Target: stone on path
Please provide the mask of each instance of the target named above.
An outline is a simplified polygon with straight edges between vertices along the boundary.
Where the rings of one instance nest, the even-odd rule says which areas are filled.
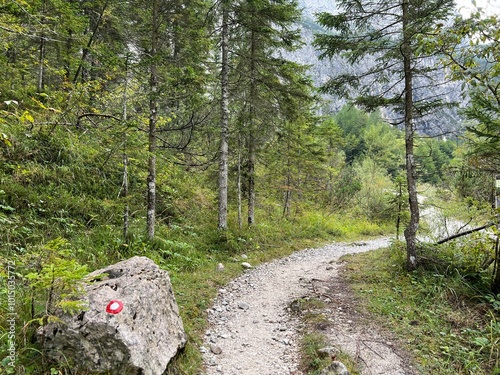
[[[333,361],[330,365],[321,372],[320,375],[350,375],[350,374],[345,365],[341,362],[337,361]]]
[[[222,349],[218,346],[216,344],[212,344],[210,347],[210,351],[215,354],[217,355],[222,353]]]
[[[242,262],[241,265],[244,269],[251,269],[252,267],[252,265],[250,263],[246,262]]]

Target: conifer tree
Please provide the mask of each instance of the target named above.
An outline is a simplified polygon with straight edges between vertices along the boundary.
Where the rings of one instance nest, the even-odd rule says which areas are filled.
[[[487,16],[478,11],[466,19],[457,18],[452,27],[443,32],[443,43],[439,46],[451,68],[454,78],[463,82],[463,91],[471,99],[465,110],[465,114],[474,124],[467,129],[474,136],[469,138],[470,157],[475,161],[468,166],[480,173],[488,173],[492,175],[498,175],[500,171],[500,83],[498,79],[500,68],[500,41],[499,16],[493,15]],[[491,289],[496,294],[500,293],[500,257],[499,242],[497,237],[494,272]],[[498,189],[496,190],[495,205],[498,211]]]
[[[203,1],[186,2],[161,0],[148,1],[136,0],[129,4],[130,25],[134,32],[129,44],[133,53],[139,54],[138,72],[147,78],[148,85],[143,88],[147,98],[148,114],[148,157],[147,198],[147,237],[152,240],[155,235],[156,199],[157,191],[156,184],[157,152],[167,149],[177,149],[184,150],[191,139],[196,116],[195,111],[202,106],[206,69],[204,58],[209,46],[205,33],[206,27],[203,23],[207,3]],[[182,135],[185,130],[188,134],[187,139]],[[180,132],[181,136],[175,136],[174,132]]]
[[[342,57],[353,66],[352,71],[339,74],[324,85],[323,91],[349,98],[356,104],[370,110],[380,107],[389,108],[399,114],[401,123],[405,131],[405,148],[406,174],[409,196],[410,220],[405,232],[407,247],[407,270],[413,270],[417,265],[417,250],[416,237],[419,225],[419,211],[416,167],[414,151],[415,127],[415,119],[444,104],[440,98],[421,97],[422,89],[437,84],[433,81],[432,72],[441,68],[428,64],[428,58],[438,53],[421,48],[426,39],[432,39],[454,8],[454,0],[400,0],[396,1],[382,0],[378,1],[366,0],[339,0],[341,12],[335,15],[323,13],[318,16],[320,24],[332,32],[316,35],[315,45],[322,51],[322,58]]]
[[[255,222],[256,184],[256,164],[260,149],[266,142],[277,120],[286,115],[283,104],[291,96],[297,97],[310,95],[304,89],[303,71],[299,65],[292,63],[282,56],[283,52],[295,50],[299,46],[300,35],[294,24],[299,20],[300,14],[296,0],[271,1],[267,0],[249,0],[233,4],[237,37],[233,38],[232,47],[235,68],[232,77],[239,84],[232,92],[232,100],[239,103],[238,120],[241,125],[240,131],[245,142],[246,154],[245,166],[246,188],[248,204],[247,222],[250,226]]]
[[[218,207],[218,230],[227,230],[228,191],[228,159],[229,115],[229,24],[229,9],[230,3],[226,0],[221,0],[221,7],[222,18],[221,23],[221,40],[220,44],[221,52],[221,96],[220,100],[221,106],[220,132],[219,167],[219,177],[218,190],[219,194]]]

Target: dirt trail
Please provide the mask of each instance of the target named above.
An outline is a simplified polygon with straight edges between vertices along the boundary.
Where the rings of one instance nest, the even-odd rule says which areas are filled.
[[[247,271],[222,289],[209,312],[210,329],[206,332],[203,347],[206,374],[241,375],[300,375],[298,347],[300,330],[303,326],[298,315],[293,312],[293,301],[310,295],[327,296],[328,308],[322,312],[328,315],[329,324],[322,328],[332,346],[349,353],[363,368],[362,374],[413,374],[404,353],[400,353],[386,334],[379,331],[362,320],[338,275],[341,265],[337,261],[342,255],[367,251],[387,246],[388,238],[356,243],[334,243],[321,248],[305,250]]]

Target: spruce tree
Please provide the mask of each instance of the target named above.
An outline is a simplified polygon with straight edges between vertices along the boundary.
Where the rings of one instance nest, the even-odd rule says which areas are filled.
[[[479,11],[474,13],[467,19],[457,18],[452,27],[443,32],[443,43],[438,45],[445,56],[455,79],[462,80],[464,93],[470,100],[464,112],[466,116],[472,123],[468,130],[472,136],[468,138],[470,149],[469,157],[472,161],[467,165],[479,175],[486,173],[498,176],[500,172],[500,83],[498,77],[500,69],[500,40],[499,15],[486,16]],[[491,288],[494,294],[500,293],[500,259],[499,242],[497,237],[494,272]],[[493,199],[498,221],[499,197],[498,186]]]
[[[444,104],[441,98],[424,96],[425,89],[436,84],[431,73],[442,68],[429,63],[429,58],[436,55],[438,51],[429,51],[422,47],[428,39],[432,39],[454,8],[454,0],[400,0],[396,1],[382,0],[378,1],[366,0],[339,0],[341,12],[335,15],[325,13],[319,14],[318,21],[330,32],[317,35],[314,43],[322,52],[321,58],[343,57],[354,68],[349,72],[343,72],[332,78],[323,86],[323,91],[349,98],[353,103],[370,110],[382,107],[389,108],[399,115],[399,123],[404,126],[405,139],[406,176],[409,195],[410,219],[405,232],[407,247],[407,270],[414,270],[417,265],[417,247],[416,238],[419,225],[419,209],[417,189],[417,175],[414,151],[415,127],[415,119]]]
[[[218,207],[218,230],[227,230],[228,194],[228,162],[229,112],[229,21],[230,3],[226,0],[222,0],[220,4],[222,16],[220,32],[221,33],[220,50],[221,48],[220,77],[221,94],[220,103],[221,108],[220,125],[220,141],[219,156]]]
[[[231,45],[233,61],[235,68],[231,75],[234,82],[239,83],[231,92],[232,103],[239,103],[237,115],[241,137],[244,141],[246,150],[245,171],[248,208],[247,221],[249,226],[255,223],[256,183],[256,166],[259,152],[270,136],[279,119],[286,115],[284,103],[291,97],[308,96],[302,68],[283,57],[283,52],[296,50],[300,42],[300,35],[295,23],[301,18],[296,0],[271,1],[267,0],[249,0],[233,4],[235,30]]]
[[[184,151],[192,138],[193,128],[199,123],[196,111],[202,107],[206,70],[205,58],[209,46],[207,42],[205,18],[207,2],[201,1],[176,1],[156,0],[152,1],[136,0],[129,3],[128,14],[132,16],[129,21],[133,37],[128,41],[131,52],[138,55],[137,74],[142,74],[147,85],[143,87],[146,100],[142,103],[138,100],[139,105],[148,106],[148,157],[147,198],[147,237],[152,240],[155,235],[157,154],[164,149]]]

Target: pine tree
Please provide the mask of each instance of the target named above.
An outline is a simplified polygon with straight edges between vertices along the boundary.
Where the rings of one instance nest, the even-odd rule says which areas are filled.
[[[193,129],[199,121],[195,119],[197,109],[201,112],[206,72],[205,55],[209,46],[205,33],[208,25],[203,24],[207,3],[203,1],[194,1],[188,2],[159,0],[149,1],[137,0],[129,4],[128,15],[132,15],[130,22],[134,37],[129,41],[131,52],[139,55],[138,71],[147,77],[148,86],[143,88],[146,94],[149,111],[148,120],[148,155],[147,200],[147,237],[153,240],[155,233],[156,201],[157,190],[156,185],[157,153],[166,149],[185,150],[192,138]]]

